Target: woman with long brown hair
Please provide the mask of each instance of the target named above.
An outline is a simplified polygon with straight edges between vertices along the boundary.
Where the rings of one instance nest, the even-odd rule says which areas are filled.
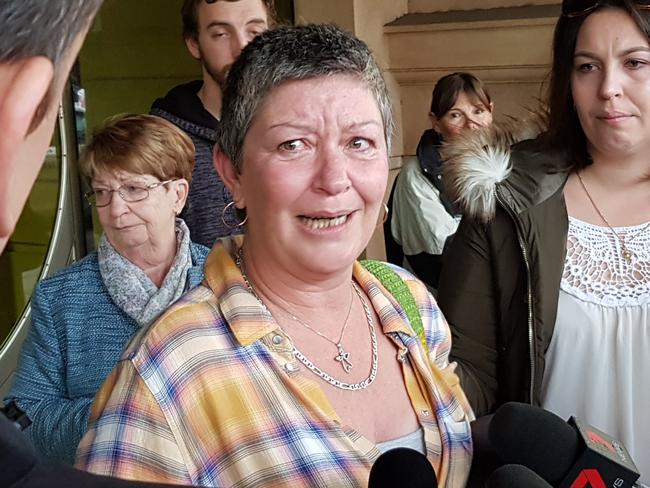
[[[442,273],[439,302],[455,333],[452,354],[459,363],[462,384],[478,414],[493,411],[499,404],[511,400],[533,402],[564,416],[574,415],[624,441],[647,482],[650,475],[650,420],[641,406],[650,404],[647,376],[650,368],[650,149],[650,2],[621,0],[564,0],[555,33],[549,103],[549,130],[540,137],[508,147],[483,135],[452,148],[449,181],[466,214],[456,235]]]

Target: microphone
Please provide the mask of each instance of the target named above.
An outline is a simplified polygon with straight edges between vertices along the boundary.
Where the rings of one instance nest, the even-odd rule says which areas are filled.
[[[486,483],[486,488],[519,488],[523,487],[530,488],[553,488],[543,478],[527,467],[517,464],[508,464],[500,467],[491,474]]]
[[[370,471],[368,488],[394,488],[406,486],[410,488],[438,488],[437,478],[433,468],[428,459],[422,454],[415,450],[401,447],[386,451],[377,458]]]
[[[550,484],[559,488],[631,488],[640,475],[626,448],[620,443],[606,434],[571,417],[568,424],[555,414],[540,408],[521,403],[510,402],[501,406],[494,415],[488,433],[489,439],[503,462],[523,465],[534,471]]]

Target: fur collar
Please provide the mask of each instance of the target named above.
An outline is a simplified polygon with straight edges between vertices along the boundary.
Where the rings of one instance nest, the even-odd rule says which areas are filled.
[[[477,131],[467,131],[461,136],[443,145],[441,151],[445,163],[443,167],[443,178],[446,190],[450,197],[462,210],[464,214],[473,219],[486,223],[493,219],[496,209],[496,186],[506,180],[512,171],[511,146],[520,141],[533,138],[544,131],[546,119],[542,114],[535,114],[531,119],[524,122],[514,119],[502,124],[494,124],[489,128]]]

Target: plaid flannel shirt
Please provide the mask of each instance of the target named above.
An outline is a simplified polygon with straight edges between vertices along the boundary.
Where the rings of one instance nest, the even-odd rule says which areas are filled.
[[[91,414],[90,428],[78,448],[77,467],[94,473],[139,480],[222,487],[299,487],[366,486],[372,464],[380,453],[374,444],[341,421],[317,383],[293,356],[291,339],[282,331],[267,310],[251,295],[233,259],[240,237],[215,246],[206,264],[204,285],[188,293],[147,330],[134,339],[96,397]],[[405,385],[424,434],[427,456],[434,467],[441,487],[464,487],[471,462],[472,445],[469,422],[474,418],[448,358],[451,333],[433,298],[418,280],[398,269],[417,301],[423,321],[429,350],[428,358],[418,337],[408,325],[405,313],[373,275],[356,262],[352,273],[379,316],[383,331],[410,360],[401,362]]]

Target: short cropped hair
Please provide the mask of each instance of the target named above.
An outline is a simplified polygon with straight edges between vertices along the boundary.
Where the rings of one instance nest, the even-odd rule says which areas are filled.
[[[351,34],[333,25],[322,25],[313,24],[298,26],[281,26],[260,34],[247,45],[233,65],[226,81],[222,105],[222,118],[217,130],[217,143],[220,149],[232,162],[237,169],[241,170],[244,141],[252,122],[264,100],[273,89],[286,82],[297,80],[305,80],[336,75],[352,75],[365,85],[375,99],[382,118],[387,149],[390,155],[390,141],[393,128],[392,107],[383,77],[367,45]]]
[[[219,1],[224,1],[235,2],[240,0],[184,0],[181,9],[182,24],[183,28],[182,33],[184,39],[196,39],[198,36],[198,10],[199,6],[203,1],[210,4]],[[266,7],[269,24],[273,24],[276,19],[276,12],[274,0],[261,0],[265,7]]]
[[[591,160],[587,150],[587,140],[575,108],[571,87],[571,76],[574,64],[574,57],[577,40],[581,27],[588,16],[605,9],[617,8],[627,13],[646,38],[650,41],[650,11],[639,9],[633,0],[602,0],[582,15],[571,16],[561,15],[557,22],[554,33],[553,46],[553,57],[548,94],[549,123],[548,140],[557,147],[567,151],[570,164],[578,168],[583,168],[590,164]],[[563,6],[570,4],[571,0],[563,0]]]
[[[0,0],[0,62],[10,62],[36,56],[44,56],[51,60],[56,69],[75,39],[80,34],[97,12],[104,0]]]
[[[80,173],[91,181],[98,173],[124,171],[140,175],[151,174],[161,181],[178,178],[185,178],[190,184],[195,160],[195,148],[193,142],[186,133],[167,120],[156,116],[127,114],[109,118],[105,124],[94,132],[92,140],[86,147],[81,160]]]
[[[433,115],[439,119],[445,115],[455,104],[461,92],[474,96],[490,111],[491,105],[491,98],[488,91],[480,80],[472,74],[464,72],[456,72],[440,78],[433,89],[430,110]]]

